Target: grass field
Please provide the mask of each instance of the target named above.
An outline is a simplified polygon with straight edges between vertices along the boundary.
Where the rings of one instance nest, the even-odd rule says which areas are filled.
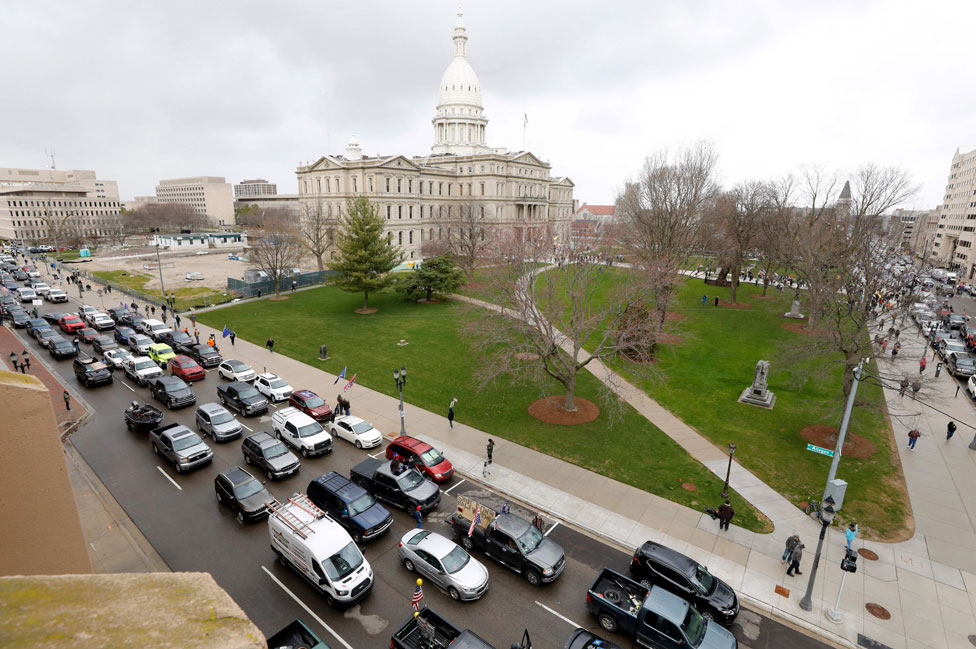
[[[327,287],[290,294],[287,301],[259,300],[199,314],[199,321],[219,329],[227,324],[242,338],[261,344],[270,336],[276,339],[275,351],[337,374],[344,366],[357,374],[357,383],[392,396],[396,389],[391,375],[393,367],[407,366],[410,378],[404,397],[413,404],[445,415],[450,400],[457,396],[456,419],[479,429],[573,463],[695,509],[716,505],[723,483],[664,434],[627,406],[612,427],[605,413],[589,424],[565,427],[541,423],[527,414],[527,407],[541,395],[538,386],[499,384],[478,392],[473,377],[478,361],[461,337],[460,324],[470,314],[463,305],[449,302],[422,305],[406,301],[398,294],[382,293],[370,297],[370,305],[379,311],[369,316],[352,312],[363,304],[361,295]],[[735,493],[736,523],[756,532],[770,530],[768,522]],[[581,372],[577,394],[597,402],[597,380]],[[327,342],[332,359],[318,361],[318,346]],[[693,493],[680,487],[683,482],[695,483],[699,490]],[[410,342],[405,347],[396,345],[401,338]]]
[[[801,364],[796,350],[811,341],[808,336],[784,330],[782,314],[788,311],[793,293],[772,291],[763,300],[760,286],[741,284],[737,300],[750,308],[737,309],[713,306],[713,297],[728,299],[730,289],[706,285],[700,280],[688,280],[671,309],[684,316],[674,327],[682,342],[659,345],[657,368],[662,378],[640,382],[648,394],[717,445],[737,444],[736,458],[769,485],[796,503],[805,502],[811,494],[822,494],[831,459],[808,451],[801,430],[812,425],[839,427],[844,404],[841,384],[843,365],[839,354]],[[858,521],[863,530],[879,538],[896,538],[906,530],[909,507],[880,387],[862,382],[849,430],[866,438],[878,448],[876,455],[866,459],[842,458],[837,476],[849,483],[841,518]],[[777,395],[773,411],[737,403],[740,393],[752,383],[757,360],[770,360],[769,388]],[[619,270],[603,275],[604,288],[596,298],[603,300],[613,282],[622,281],[627,271]],[[702,306],[702,295],[708,296],[707,304]]]
[[[160,291],[147,288],[145,285],[154,278],[147,274],[129,271],[95,271],[92,275],[161,300],[162,296]],[[207,287],[185,287],[166,292],[174,293],[176,297],[175,308],[179,310],[186,310],[202,304],[207,300],[216,301],[224,299],[220,292]]]

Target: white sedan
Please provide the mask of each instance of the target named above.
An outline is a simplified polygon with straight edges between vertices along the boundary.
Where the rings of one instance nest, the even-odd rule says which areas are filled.
[[[275,374],[271,373],[263,373],[258,375],[253,384],[261,394],[267,397],[270,401],[277,402],[284,401],[289,399],[294,390],[286,381]]]
[[[117,369],[121,369],[126,361],[132,357],[132,355],[127,349],[114,349],[110,350],[106,350],[104,354],[105,361],[111,364],[111,366]]]
[[[228,360],[221,363],[218,367],[218,372],[221,377],[233,381],[238,381],[249,382],[254,381],[257,375],[251,367],[242,361],[236,360]]]
[[[358,417],[349,415],[350,416],[337,416],[333,422],[328,425],[333,436],[341,438],[353,444],[358,448],[372,448],[380,445],[383,438],[382,434],[369,423]]]

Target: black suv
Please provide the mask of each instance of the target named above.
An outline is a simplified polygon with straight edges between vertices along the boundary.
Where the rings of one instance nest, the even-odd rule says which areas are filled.
[[[635,551],[630,567],[630,571],[634,578],[647,588],[656,585],[688,601],[704,617],[725,625],[732,624],[739,612],[739,604],[736,594],[730,586],[718,578],[710,574],[706,568],[687,556],[662,545],[648,541]]]
[[[175,330],[166,332],[159,336],[159,342],[169,345],[177,354],[185,354],[196,345],[192,336],[182,331]]]
[[[298,457],[288,449],[282,441],[265,432],[260,432],[247,437],[242,444],[242,451],[247,464],[254,464],[263,469],[270,480],[287,477],[298,472],[300,467],[300,463]]]
[[[187,346],[184,351],[186,355],[193,359],[204,368],[214,367],[220,364],[224,360],[215,348],[209,345],[199,344],[200,345]]]
[[[79,355],[73,344],[62,336],[58,335],[46,340],[46,345],[52,356],[58,360],[74,357]]]
[[[222,405],[232,408],[245,416],[266,412],[269,407],[268,401],[251,384],[236,381],[218,386],[217,391],[219,400]]]
[[[103,362],[90,357],[77,357],[73,363],[73,369],[75,374],[78,379],[84,386],[89,387],[100,384],[113,382],[113,374],[107,365]]]
[[[311,481],[307,489],[307,495],[312,502],[348,530],[358,543],[378,537],[386,531],[392,523],[392,514],[376,500],[370,493],[344,476],[335,472],[330,472]]]
[[[236,514],[238,522],[242,523],[258,520],[267,516],[269,512],[267,505],[273,498],[272,494],[266,489],[262,483],[242,468],[236,466],[218,474],[215,478],[215,487],[216,497],[219,502],[227,504]]]
[[[196,402],[196,396],[190,388],[181,379],[171,376],[159,376],[147,382],[153,397],[160,401],[165,403],[169,409],[187,406]]]

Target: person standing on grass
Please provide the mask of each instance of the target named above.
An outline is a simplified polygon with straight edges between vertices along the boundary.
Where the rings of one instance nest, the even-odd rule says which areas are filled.
[[[792,552],[791,561],[786,574],[789,576],[793,576],[795,570],[795,575],[800,575],[804,574],[799,569],[799,564],[802,558],[802,552],[805,545],[801,542],[797,544]]]
[[[707,305],[707,294],[704,294],[702,298],[702,303],[703,307]]]
[[[717,513],[721,532],[722,529],[728,531],[731,519],[734,517],[735,513],[734,509],[731,505],[728,499],[718,508]]]
[[[917,440],[921,435],[920,431],[916,428],[909,431],[908,435],[909,439],[908,448],[914,452]]]
[[[948,422],[947,429],[947,434],[946,438],[948,442],[956,431],[957,427],[953,420]]]

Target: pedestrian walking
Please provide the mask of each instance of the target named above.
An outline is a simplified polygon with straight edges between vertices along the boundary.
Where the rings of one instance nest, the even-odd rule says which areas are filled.
[[[916,380],[912,382],[913,399],[917,399],[917,394],[919,391],[921,386],[920,381],[916,379]]]
[[[156,307],[155,305],[151,305],[150,309],[153,316],[155,316],[156,312]]]
[[[848,527],[845,531],[846,542],[848,551],[851,549],[852,543],[856,536],[859,530],[858,526],[855,522],[851,522]]]
[[[892,355],[893,358],[897,356],[899,352],[900,348],[900,343],[896,342],[893,346]]]
[[[879,321],[878,329],[883,332],[884,328],[885,319],[883,316]]]
[[[229,334],[229,337],[233,348],[236,338],[236,333],[232,330]]]
[[[200,344],[200,340],[199,335],[200,337],[199,331],[195,328],[194,327],[193,334],[195,338],[196,344]]]
[[[956,431],[957,427],[953,420],[948,422],[947,429],[947,434],[946,438],[948,442]]]
[[[64,389],[63,393],[63,397],[67,412],[71,410],[70,405],[70,395],[68,391]]]
[[[735,512],[728,499],[718,508],[717,513],[719,521],[720,530],[725,529],[727,532],[731,520],[734,516]]]
[[[457,398],[453,398],[449,405],[448,416],[449,424],[450,428],[453,428],[453,422],[455,414],[454,413],[453,407],[457,401]]]
[[[882,348],[882,353],[886,352],[887,347],[888,343],[888,339],[886,337],[882,342],[881,346]]]
[[[417,529],[421,529],[423,526],[423,519],[422,515],[421,506],[417,505],[415,509],[415,518],[417,522]]]
[[[177,314],[175,317],[175,323],[178,330],[181,326],[181,317]]]
[[[920,431],[916,428],[909,431],[908,435],[909,439],[908,448],[914,452],[917,440],[921,435]]]
[[[714,299],[714,305],[716,308],[719,304],[719,298],[717,295]]]
[[[190,317],[191,323],[195,328],[196,324],[196,318],[195,314],[191,314]]]
[[[925,371],[927,363],[926,357],[923,355],[919,362],[919,370],[920,376]]]
[[[26,373],[26,371],[29,371],[31,363],[30,358],[25,350],[22,362],[21,369],[22,373]]]
[[[295,292],[297,288],[297,283],[294,279],[291,284],[292,293],[293,292]]]
[[[889,327],[889,328],[887,331],[887,336],[888,338],[892,338],[894,335],[894,327]]]
[[[707,304],[707,294],[702,296],[702,302],[703,306],[706,306]]]
[[[802,558],[802,552],[805,545],[801,542],[799,542],[792,551],[790,564],[786,574],[789,576],[794,576],[794,570],[796,575],[800,575],[804,574],[799,570],[799,564]]]
[[[900,329],[896,328],[895,330],[895,334],[894,334],[896,341],[900,335]]]
[[[15,373],[19,370],[19,366],[17,357],[15,353],[11,353],[11,362],[13,366],[13,370]]]
[[[495,444],[494,440],[490,438],[489,439],[486,447],[487,463],[490,464],[493,462],[493,451]]]
[[[79,339],[75,336],[72,341],[72,343],[74,347],[76,353],[80,353]]]
[[[794,534],[786,540],[784,552],[780,562],[784,564],[791,559],[794,550],[801,540],[797,534]]]
[[[266,347],[267,347],[270,353],[273,353],[273,350],[275,342],[273,338],[269,337],[269,338],[266,343]]]
[[[910,382],[907,376],[901,380],[900,387],[899,396],[902,398],[910,385]]]

